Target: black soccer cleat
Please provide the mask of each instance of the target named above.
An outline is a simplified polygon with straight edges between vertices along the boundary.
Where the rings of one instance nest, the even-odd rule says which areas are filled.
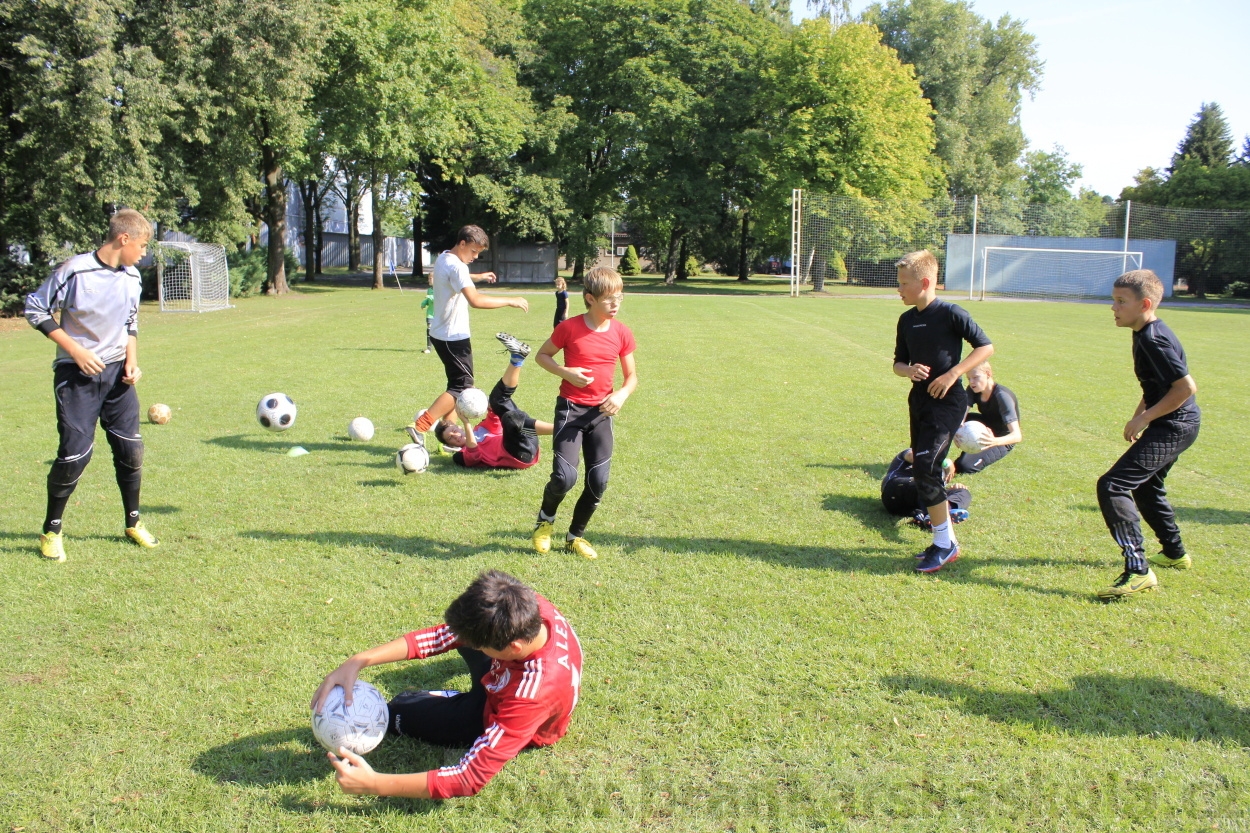
[[[511,335],[505,332],[496,333],[496,338],[503,344],[507,353],[525,358],[532,352],[530,346]]]

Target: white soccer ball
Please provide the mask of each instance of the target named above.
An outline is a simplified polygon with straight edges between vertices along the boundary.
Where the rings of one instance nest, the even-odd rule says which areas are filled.
[[[368,419],[364,417],[357,417],[350,421],[347,431],[350,438],[357,441],[368,441],[373,438],[375,431],[373,423]]]
[[[456,408],[460,416],[466,420],[475,421],[484,418],[489,407],[489,401],[487,396],[482,390],[475,388],[467,388],[457,397]]]
[[[290,397],[283,393],[272,393],[262,398],[258,404],[256,414],[257,420],[262,426],[271,431],[280,432],[287,430],[294,425],[297,412],[296,405]]]
[[[350,708],[344,706],[344,692],[342,686],[335,686],[326,697],[321,714],[312,713],[312,729],[315,739],[326,749],[337,754],[341,746],[356,754],[364,755],[375,749],[385,736],[389,720],[388,704],[379,691],[368,683],[357,680],[353,687],[353,701]]]
[[[424,472],[428,467],[430,460],[428,452],[422,445],[415,443],[409,443],[398,450],[395,459],[396,466],[404,475]]]
[[[976,421],[964,422],[955,433],[953,443],[962,451],[969,454],[976,454],[983,450],[987,441],[993,436],[991,429],[983,423]]]

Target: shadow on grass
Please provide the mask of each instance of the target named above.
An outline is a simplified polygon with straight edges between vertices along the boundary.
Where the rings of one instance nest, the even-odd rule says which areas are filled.
[[[141,505],[141,514],[173,514],[181,511],[180,507],[165,505]]]
[[[889,469],[889,463],[808,463],[806,468],[823,468],[827,469],[859,471],[878,481],[882,480]]]
[[[192,763],[192,770],[222,783],[236,783],[265,786],[276,785],[293,785],[325,778],[329,766],[320,747],[315,741],[308,726],[298,728],[280,729],[237,738],[229,742],[212,748],[198,755]]]
[[[1175,514],[1180,522],[1192,522],[1210,525],[1243,525],[1250,524],[1250,511],[1204,507],[1196,508],[1174,507]]]
[[[293,542],[303,541],[332,545],[336,547],[360,547],[378,550],[381,554],[443,559],[462,558],[509,548],[507,543],[471,544],[436,540],[415,536],[384,535],[356,532],[321,531],[306,533],[294,533],[259,530],[239,532],[242,537],[266,541]],[[518,532],[512,530],[507,537],[519,542],[523,540]]]
[[[882,685],[896,692],[912,691],[949,700],[966,713],[979,715],[997,722],[1030,726],[1041,731],[1057,731],[1108,736],[1166,736],[1188,741],[1206,740],[1250,748],[1250,713],[1219,698],[1162,679],[1147,677],[1121,677],[1109,675],[1090,675],[1073,678],[1071,687],[1036,693],[992,691],[929,677],[895,676],[882,678]]]
[[[852,516],[863,526],[879,533],[885,538],[900,542],[906,540],[900,533],[899,524],[904,520],[898,516],[891,515],[886,511],[879,498],[830,494],[825,494],[822,501],[822,508],[827,511],[838,512]]]
[[[914,574],[921,580],[929,578],[914,573],[915,562],[910,553],[900,553],[898,549],[867,546],[833,548],[821,546],[771,543],[739,539],[647,536],[630,537],[597,532],[592,540],[600,549],[615,548],[626,550],[632,548],[653,547],[669,552],[691,555],[702,553],[725,553],[792,567],[880,575]],[[980,568],[998,568],[1003,566],[1050,567],[1056,564],[1054,558],[1040,557],[1001,559],[991,557],[956,561],[931,578],[954,584],[980,585],[1005,590],[1021,590],[1043,595],[1088,600],[1091,604],[1097,601],[1094,595],[1043,585],[1037,582],[1014,582],[977,574]],[[1064,561],[1063,565],[1081,564],[1103,566],[1101,561],[1078,562]],[[507,536],[515,540],[518,533],[510,532]]]
[[[345,437],[341,442],[299,442],[279,440],[264,440],[242,435],[230,435],[207,439],[202,442],[238,450],[255,451],[270,453],[284,453],[292,447],[298,445],[311,452],[324,451],[364,451],[379,456],[391,457],[395,451],[375,446],[352,442]]]
[[[367,347],[336,347],[335,350],[342,351],[365,352],[383,352],[406,353],[418,353],[422,351],[411,348],[389,348]]]

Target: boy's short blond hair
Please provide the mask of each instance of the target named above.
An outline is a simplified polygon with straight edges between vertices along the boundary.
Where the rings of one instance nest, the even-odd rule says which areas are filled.
[[[560,291],[564,291],[568,288],[565,279],[562,277],[555,277],[554,282],[555,288]]]
[[[1153,307],[1157,308],[1161,302],[1164,294],[1163,286],[1159,278],[1152,270],[1140,269],[1124,273],[1115,280],[1113,288],[1120,288],[1132,290],[1139,300],[1146,298],[1150,299]]]
[[[989,361],[985,361],[970,369],[969,373],[976,371],[981,371],[991,379],[994,378],[993,368]]]
[[[123,234],[127,234],[134,239],[150,240],[152,236],[152,225],[139,211],[132,209],[121,209],[110,218],[107,243],[117,239]]]
[[[615,269],[604,266],[596,266],[587,271],[583,280],[583,299],[586,294],[598,299],[608,294],[623,291],[623,281],[621,276]],[[589,308],[591,302],[587,301],[585,305]]]
[[[928,249],[907,253],[894,264],[899,269],[907,269],[917,280],[927,278],[935,285],[938,275],[939,267],[936,257]]]

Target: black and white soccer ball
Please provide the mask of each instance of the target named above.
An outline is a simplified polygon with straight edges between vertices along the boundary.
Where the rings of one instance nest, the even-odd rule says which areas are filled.
[[[258,422],[269,431],[282,432],[292,427],[295,423],[297,411],[296,405],[290,397],[283,393],[271,393],[262,398],[258,404],[256,414]]]
[[[481,389],[470,387],[461,392],[456,402],[456,409],[460,416],[466,420],[475,421],[484,418],[489,407],[489,401],[487,396]]]
[[[423,445],[416,443],[409,443],[398,450],[395,459],[396,466],[400,472],[406,475],[416,473],[422,473],[428,468],[430,460],[429,454]]]
[[[953,439],[954,445],[965,453],[974,454],[981,452],[988,441],[993,435],[991,429],[983,423],[976,421],[964,422],[956,432]]]
[[[357,680],[353,687],[353,701],[349,709],[344,704],[344,692],[342,686],[335,686],[326,697],[321,714],[312,713],[312,729],[315,739],[326,749],[337,754],[341,746],[358,755],[364,755],[376,748],[386,734],[389,718],[389,712],[386,700],[376,688],[364,681]]]

